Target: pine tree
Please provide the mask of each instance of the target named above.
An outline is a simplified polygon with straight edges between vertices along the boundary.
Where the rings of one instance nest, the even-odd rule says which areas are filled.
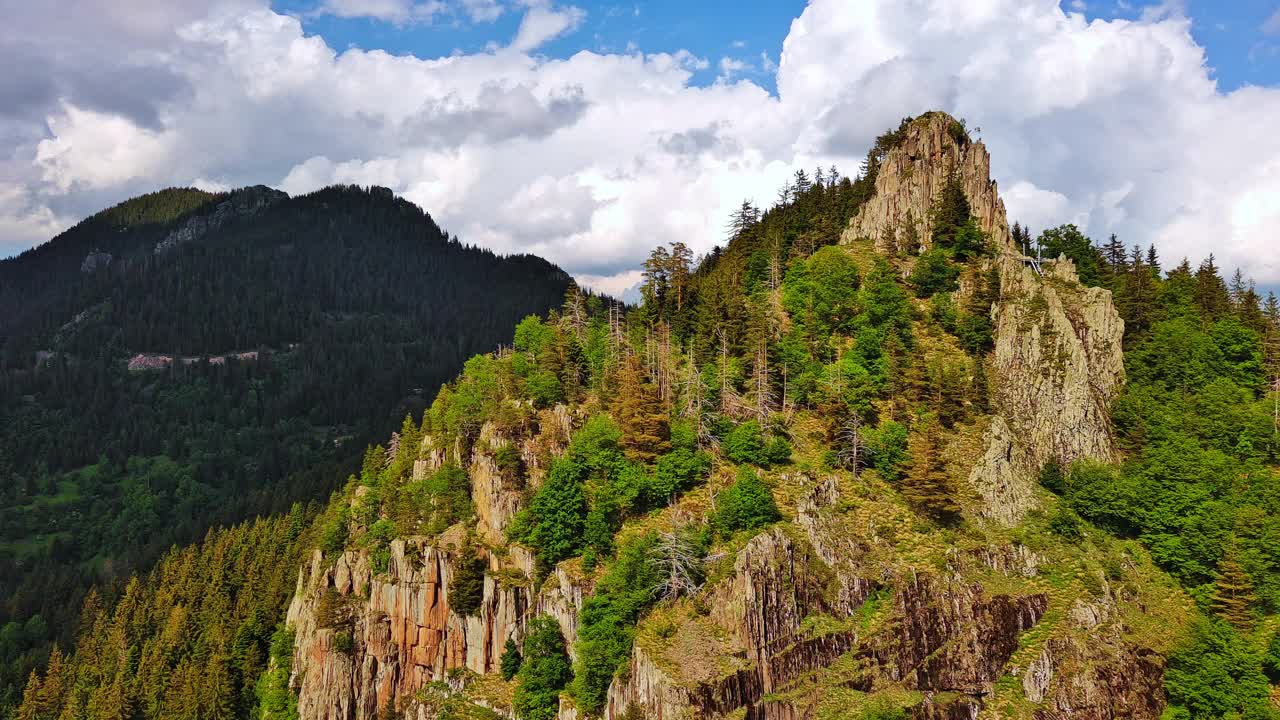
[[[1266,328],[1264,334],[1264,360],[1270,392],[1272,396],[1273,428],[1273,435],[1280,435],[1280,302],[1273,291],[1268,296],[1263,312]]]
[[[975,410],[983,415],[991,412],[991,403],[989,382],[983,357],[974,358],[974,372],[972,384],[972,402]]]
[[[677,312],[683,310],[685,295],[690,275],[690,268],[693,258],[692,250],[682,242],[675,242],[670,244],[669,262],[667,277],[670,288],[675,296]]]
[[[632,353],[624,360],[618,376],[618,388],[612,411],[623,432],[624,452],[629,459],[639,462],[649,462],[670,448],[668,418],[657,391],[652,384],[646,381],[639,357]]]
[[[1220,561],[1214,585],[1214,593],[1211,600],[1214,613],[1239,629],[1246,629],[1252,625],[1254,620],[1251,610],[1257,601],[1252,581],[1239,562],[1234,544],[1228,550]]]
[[[520,720],[554,720],[557,715],[560,693],[573,678],[573,673],[565,646],[565,640],[555,619],[549,616],[541,616],[529,622],[523,646],[523,660],[517,675],[519,683],[513,697],[514,708]]]
[[[941,457],[940,430],[935,420],[929,419],[923,431],[912,438],[910,444],[912,461],[910,470],[902,482],[902,492],[907,501],[920,512],[940,522],[951,523],[959,519],[961,509],[954,497],[954,493],[945,463]]]

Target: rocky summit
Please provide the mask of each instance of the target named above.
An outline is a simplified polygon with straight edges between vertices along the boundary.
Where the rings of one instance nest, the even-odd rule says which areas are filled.
[[[1163,622],[1154,609],[1174,602],[1144,552],[1108,541],[1101,550],[1129,567],[1121,589],[1092,560],[1061,544],[1029,545],[1009,533],[1046,502],[1036,477],[1046,462],[1113,461],[1117,455],[1109,408],[1125,382],[1121,344],[1124,328],[1107,290],[1082,286],[1070,258],[1034,262],[1014,246],[984,148],[947,115],[931,113],[911,122],[880,165],[873,193],[841,233],[841,249],[896,266],[895,276],[910,277],[919,252],[930,250],[934,205],[950,174],[956,175],[990,250],[973,268],[958,302],[974,291],[972,279],[997,272],[1001,290],[989,309],[993,330],[990,409],[941,447],[970,525],[958,535],[926,526],[875,472],[794,467],[773,477],[782,522],[713,545],[700,589],[637,617],[631,648],[604,686],[603,701],[584,709],[572,694],[561,695],[556,712],[562,720],[592,716],[665,720],[698,717],[798,718],[843,716],[842,707],[901,707],[915,718],[1035,717],[1040,718],[1158,717],[1163,709],[1161,655],[1135,627]],[[499,677],[506,641],[522,642],[534,618],[554,617],[568,657],[582,664],[583,624],[603,576],[579,557],[544,565],[513,535],[512,526],[546,484],[546,465],[560,461],[588,415],[608,405],[608,397],[588,397],[578,404],[558,404],[530,416],[517,398],[502,400],[527,418],[513,426],[489,419],[471,439],[431,431],[419,442],[411,477],[418,482],[448,465],[466,469],[475,524],[453,526],[439,535],[394,538],[384,570],[372,568],[367,550],[316,551],[300,573],[287,620],[296,634],[291,679],[301,717],[321,720],[373,719],[390,707],[420,719],[439,717],[446,695],[495,715],[517,716],[512,686]],[[648,531],[671,532],[707,519],[729,486],[725,439],[719,439],[713,475],[665,508],[621,524],[619,539]],[[484,578],[478,606],[464,614],[453,609],[459,568],[473,552],[483,560]],[[913,221],[923,242],[914,254],[900,254],[896,240]],[[500,456],[518,457],[524,478],[513,484],[502,478]],[[806,414],[777,405],[790,418],[793,441],[804,443]],[[349,502],[356,509],[366,488],[356,488]]]

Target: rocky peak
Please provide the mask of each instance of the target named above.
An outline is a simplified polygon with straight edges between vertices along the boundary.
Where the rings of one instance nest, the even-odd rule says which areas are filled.
[[[860,238],[872,239],[880,251],[892,251],[895,237],[913,223],[926,250],[930,246],[931,212],[936,198],[953,168],[959,173],[972,213],[980,227],[999,248],[1012,250],[1012,241],[1003,203],[998,194],[996,183],[990,179],[990,156],[984,144],[970,139],[963,125],[949,114],[934,111],[920,116],[907,126],[903,137],[881,162],[875,184],[875,194],[860,210],[843,233],[842,242],[847,243]]]
[[[991,310],[995,327],[994,378],[996,414],[988,430],[986,451],[969,478],[983,501],[981,514],[1004,524],[1016,524],[1036,503],[1035,477],[1044,464],[1053,459],[1065,466],[1080,459],[1115,460],[1109,408],[1124,382],[1122,348],[1123,326],[1108,290],[1082,286],[1071,262],[1065,258],[1039,263],[1024,257],[1012,241],[1004,205],[990,176],[990,156],[983,143],[971,141],[962,124],[946,113],[929,112],[910,122],[879,165],[874,195],[850,222],[841,239],[846,244],[870,238],[881,253],[898,255],[896,238],[913,222],[924,250],[929,248],[933,205],[953,168],[958,173],[975,220],[988,239],[1001,280],[1001,295]]]
[[[233,220],[257,214],[269,207],[288,198],[286,193],[261,185],[238,189],[230,193],[209,212],[191,217],[184,223],[172,231],[155,246],[155,254],[162,254],[183,243],[197,240]]]

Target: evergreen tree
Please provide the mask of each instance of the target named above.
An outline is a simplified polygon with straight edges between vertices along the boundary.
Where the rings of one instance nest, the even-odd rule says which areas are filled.
[[[935,200],[932,215],[932,247],[954,249],[959,245],[957,235],[970,219],[971,208],[964,192],[959,171],[953,166],[949,170],[939,195]]]
[[[518,683],[513,699],[514,709],[519,720],[554,720],[558,714],[560,693],[574,677],[565,646],[565,640],[555,619],[549,616],[542,616],[529,621],[523,645],[522,661],[516,676]]]
[[[717,495],[713,523],[720,533],[727,535],[740,530],[753,529],[777,521],[781,517],[771,491],[763,482],[755,470],[745,466],[739,468],[737,478],[734,483]]]
[[[1153,243],[1148,248],[1146,255],[1146,264],[1150,272],[1152,272],[1154,277],[1159,278],[1161,273],[1161,268],[1157,251]]]
[[[1227,287],[1219,274],[1215,261],[1214,255],[1210,254],[1201,264],[1195,274],[1195,291],[1194,300],[1206,319],[1210,321],[1219,319],[1227,315],[1231,309],[1231,303]]]
[[[1103,245],[1102,252],[1106,267],[1107,287],[1115,292],[1131,269],[1128,264],[1128,254],[1124,245],[1113,232],[1107,242]]]
[[[470,548],[463,549],[457,561],[455,570],[449,585],[449,599],[450,609],[461,616],[474,615],[483,602],[484,581],[488,564]]]
[[[1135,245],[1132,250],[1131,259],[1131,268],[1125,286],[1126,291],[1118,303],[1118,309],[1126,325],[1126,339],[1131,339],[1145,333],[1151,326],[1157,310],[1156,304],[1155,279],[1144,259],[1139,247]]]
[[[645,379],[639,357],[633,353],[624,360],[618,376],[618,388],[611,411],[623,431],[623,443],[627,457],[634,461],[648,463],[670,448],[668,416],[655,387]]]
[[[912,437],[910,444],[911,464],[910,469],[902,481],[902,492],[907,501],[920,512],[940,522],[951,523],[959,519],[961,509],[956,500],[946,466],[941,456],[940,439],[940,430],[936,421],[926,420],[924,429]]]
[[[1231,546],[1219,563],[1217,574],[1215,578],[1212,606],[1216,614],[1237,628],[1244,629],[1251,627],[1254,621],[1252,610],[1257,601],[1252,580],[1239,563],[1234,546]]]
[[[520,653],[520,650],[514,638],[508,638],[504,646],[504,650],[500,659],[500,673],[504,680],[510,681],[516,676],[520,669],[523,659]]]

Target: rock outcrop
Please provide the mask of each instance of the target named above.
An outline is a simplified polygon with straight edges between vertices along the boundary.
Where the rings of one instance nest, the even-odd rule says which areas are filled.
[[[1066,467],[1079,459],[1116,460],[1109,408],[1125,382],[1122,348],[1124,325],[1112,302],[1110,291],[1082,286],[1072,263],[1065,258],[1042,264],[1038,270],[1019,256],[1008,254],[1000,256],[1001,296],[993,311],[995,329],[996,406],[1008,422],[1014,437],[1021,439],[1013,458],[1022,473],[1034,473],[1052,458]]]
[[[299,715],[305,720],[360,720],[377,718],[383,709],[396,707],[432,682],[445,680],[451,670],[462,668],[481,674],[497,672],[506,639],[521,637],[527,620],[546,613],[560,621],[566,638],[576,639],[577,616],[586,590],[562,570],[544,584],[543,592],[536,595],[518,566],[527,560],[484,553],[489,565],[480,606],[472,615],[461,616],[450,607],[449,588],[465,533],[456,526],[431,545],[424,537],[392,541],[388,570],[374,573],[366,553],[349,550],[331,561],[315,550],[308,568],[302,570],[286,620],[296,633],[293,685],[299,694]]]
[[[705,591],[706,618],[689,618],[669,634],[668,648],[637,643],[628,671],[611,685],[606,717],[617,718],[634,706],[645,717],[661,720],[700,716],[721,717],[745,708],[746,718],[811,718],[823,692],[806,684],[820,673],[839,672],[838,685],[865,692],[892,686],[961,699],[934,704],[931,699],[914,712],[915,717],[971,717],[1004,673],[1023,633],[1037,625],[1048,607],[1048,596],[1038,593],[1019,596],[991,592],[953,572],[877,571],[866,559],[873,551],[851,539],[834,508],[840,494],[833,479],[796,478],[792,480],[811,483],[811,490],[799,500],[796,524],[803,534],[775,527],[754,537],[734,555],[732,573]],[[985,563],[1032,568],[1035,560],[992,552]],[[806,623],[817,617],[829,619],[821,632]],[[851,622],[858,616],[880,616],[879,622]]]
[[[252,186],[233,191],[210,211],[191,217],[179,227],[174,229],[158,242],[154,250],[155,254],[162,254],[184,243],[194,241],[234,220],[257,214],[275,204],[289,198],[286,193],[263,186]]]
[[[1070,261],[1063,258],[1041,264],[1024,257],[1012,242],[1004,205],[990,176],[990,157],[982,142],[971,142],[960,123],[944,113],[930,112],[909,123],[899,143],[889,151],[879,167],[874,195],[850,222],[841,239],[845,244],[861,238],[872,239],[881,253],[899,254],[896,240],[913,221],[923,249],[930,245],[930,211],[952,168],[958,173],[973,215],[987,237],[1001,281],[1001,294],[992,311],[995,328],[994,378],[996,415],[988,434],[986,452],[969,477],[983,501],[980,514],[1003,524],[1014,525],[1036,504],[1034,477],[1050,458],[1066,466],[1079,459],[1115,460],[1108,408],[1124,382],[1122,349],[1123,325],[1107,290],[1082,286]]]
[[[89,252],[83,260],[80,269],[80,273],[89,274],[109,266],[113,260],[112,254],[95,249]]]
[[[931,212],[939,193],[952,169],[959,173],[972,213],[980,227],[999,248],[1013,248],[1003,201],[999,197],[996,183],[990,179],[990,156],[983,142],[972,142],[959,122],[945,113],[931,112],[917,118],[907,127],[900,143],[883,159],[876,177],[874,196],[860,209],[843,233],[841,241],[847,243],[861,238],[872,239],[879,251],[893,253],[897,251],[896,240],[913,223],[924,250],[929,248],[932,226]]]

